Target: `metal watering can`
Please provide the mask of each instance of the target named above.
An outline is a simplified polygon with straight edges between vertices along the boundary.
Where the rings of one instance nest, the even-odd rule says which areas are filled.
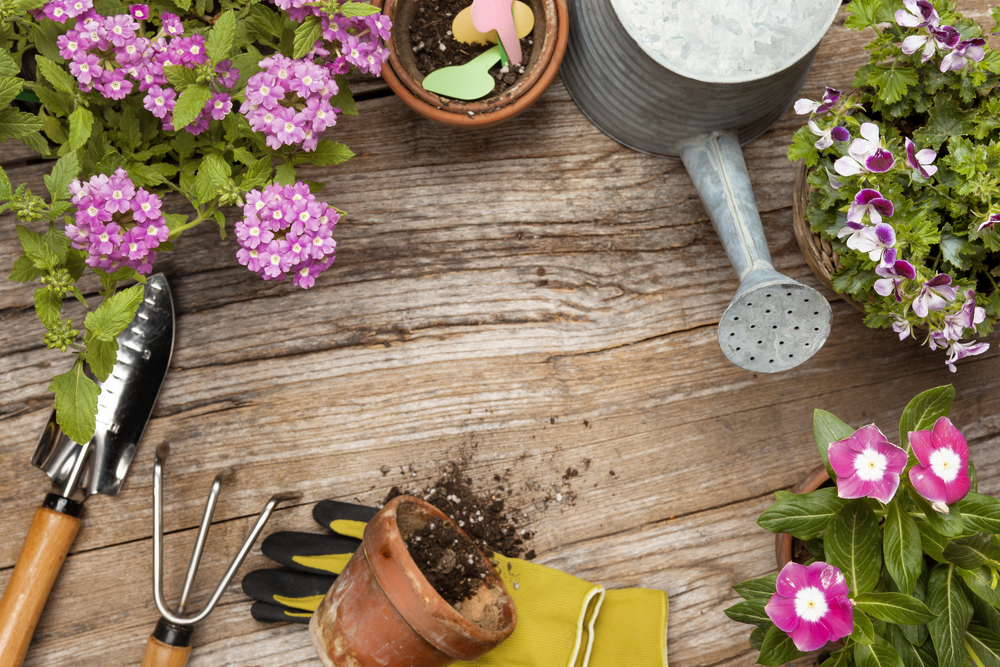
[[[829,338],[832,310],[821,293],[774,270],[740,146],[764,132],[791,106],[805,80],[818,45],[834,19],[841,0],[576,0],[570,3],[570,42],[560,73],[571,96],[586,117],[611,138],[634,150],[660,157],[680,157],[694,183],[741,283],[720,322],[717,336],[724,355],[737,366],[755,372],[769,373],[790,369],[809,359]]]

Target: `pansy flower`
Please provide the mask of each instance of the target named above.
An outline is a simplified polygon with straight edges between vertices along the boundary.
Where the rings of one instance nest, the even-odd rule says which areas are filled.
[[[822,100],[818,102],[804,98],[797,100],[793,107],[796,113],[802,115],[810,113],[823,114],[829,111],[836,103],[841,95],[840,91],[830,87],[826,87]]]
[[[931,164],[937,157],[937,153],[931,149],[927,148],[919,151],[916,150],[916,144],[908,138],[905,138],[905,145],[906,157],[908,165],[921,174],[924,178],[928,178],[934,174],[938,168]]]
[[[831,443],[828,451],[830,464],[837,476],[838,497],[849,499],[870,497],[885,503],[889,503],[898,489],[900,477],[907,465],[907,454],[903,449],[891,443],[876,425],[872,424],[856,430],[850,437]]]
[[[956,288],[951,286],[951,276],[947,274],[939,274],[929,281],[924,283],[919,294],[914,300],[912,306],[915,313],[921,318],[926,317],[929,311],[938,311],[944,309],[948,303],[954,300],[956,296]]]
[[[895,20],[898,25],[911,28],[936,27],[939,22],[939,16],[931,3],[926,0],[902,0],[905,8],[895,11]]]
[[[783,567],[776,580],[776,591],[765,607],[765,611],[775,626],[790,636],[799,651],[817,650],[828,643],[850,635],[853,629],[853,605],[848,597],[849,591],[844,575],[838,568],[823,562],[815,562],[807,567],[790,561]]]
[[[959,42],[952,51],[943,58],[940,67],[940,72],[957,71],[964,69],[967,65],[969,60],[979,62],[983,60],[985,56],[985,52],[983,48],[987,40],[980,38]]]
[[[853,222],[862,222],[866,213],[873,225],[877,225],[882,222],[882,216],[891,217],[894,211],[892,203],[883,197],[879,191],[874,189],[861,189],[856,195],[848,210],[847,220]]]
[[[948,506],[964,498],[971,488],[971,484],[968,472],[969,462],[969,454],[966,440],[947,417],[940,417],[935,423],[932,430],[913,431],[908,434],[911,447],[919,463],[910,469],[909,476],[914,488],[922,497],[931,502],[937,511],[947,514]]]

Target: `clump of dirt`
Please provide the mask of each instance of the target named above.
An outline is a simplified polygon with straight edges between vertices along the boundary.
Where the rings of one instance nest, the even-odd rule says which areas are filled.
[[[451,28],[455,16],[463,9],[471,5],[471,0],[419,0],[409,31],[410,41],[418,69],[425,75],[444,67],[465,64],[494,45],[465,44],[454,38]],[[532,33],[520,40],[522,60],[520,65],[511,65],[504,69],[499,62],[488,71],[496,82],[493,90],[487,97],[498,95],[514,85],[523,74],[532,54],[533,42]]]
[[[461,535],[451,523],[437,521],[431,521],[403,538],[411,557],[432,586],[453,607],[474,596],[487,576],[486,566],[480,557],[475,545]]]

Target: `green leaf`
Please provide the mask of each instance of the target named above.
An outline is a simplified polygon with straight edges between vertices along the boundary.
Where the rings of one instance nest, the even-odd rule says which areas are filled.
[[[751,633],[749,641],[751,645],[755,650],[760,651],[765,636],[769,628],[755,627]]]
[[[16,77],[20,75],[20,69],[8,50],[4,48],[0,48],[0,76],[9,77]]]
[[[964,529],[968,531],[984,531],[992,533],[1000,533],[1000,499],[974,493],[969,493],[965,498],[954,505],[962,513]]]
[[[211,30],[206,41],[206,52],[213,65],[217,65],[221,61],[227,58],[232,49],[236,33],[236,19],[233,10],[227,10],[218,17]]]
[[[834,442],[848,438],[855,432],[853,428],[829,412],[816,409],[814,413],[813,421],[814,435],[817,446],[831,479],[836,479],[836,475],[829,462],[829,446]]]
[[[733,586],[733,589],[745,600],[763,598],[769,599],[776,592],[776,583],[777,573],[773,573],[765,576],[745,581]]]
[[[882,564],[881,542],[877,516],[862,498],[848,502],[831,519],[824,536],[824,543],[828,562],[841,570],[847,578],[847,584],[853,596],[872,591],[878,582]]]
[[[895,625],[888,626],[887,638],[898,653],[905,667],[937,667],[937,661],[930,643],[926,641],[926,651],[921,651],[906,638],[902,630]]]
[[[338,12],[344,16],[352,18],[371,15],[381,12],[379,8],[367,3],[361,2],[348,1],[340,5]]]
[[[220,188],[227,185],[231,172],[231,166],[224,160],[220,154],[214,153],[205,156],[200,165],[197,176],[198,196],[203,203],[215,198]]]
[[[983,565],[988,565],[1000,569],[1000,542],[994,534],[983,531],[970,536],[962,537],[951,540],[943,551],[943,555],[947,561],[951,562],[966,570],[972,570]]]
[[[23,90],[24,81],[18,78],[12,77],[0,77],[0,106],[6,106]]]
[[[22,255],[15,260],[8,280],[15,282],[24,283],[33,281],[42,275],[43,271],[35,266],[34,262],[26,255]]]
[[[949,414],[954,400],[955,392],[954,387],[950,384],[931,389],[923,392],[914,397],[905,407],[901,417],[899,429],[901,446],[908,454],[910,458],[909,466],[917,462],[909,442],[908,432],[931,429],[938,418]]]
[[[850,667],[853,662],[851,655],[845,648],[832,653],[819,667]]]
[[[971,570],[958,569],[958,572],[968,589],[977,597],[981,599],[994,608],[1000,609],[1000,591],[993,588],[992,581],[992,571],[986,566],[981,566]]]
[[[848,5],[846,9],[849,16],[845,22],[845,26],[850,29],[860,30],[878,23],[878,16],[881,5],[880,0],[852,0]]]
[[[192,2],[189,0],[170,0],[184,13],[190,12]]]
[[[54,291],[46,287],[42,287],[35,291],[34,295],[35,307],[37,315],[46,328],[51,330],[61,324],[60,316],[62,305],[62,298]]]
[[[30,258],[37,269],[51,269],[61,263],[59,257],[42,235],[35,232],[22,225],[16,225],[16,231],[26,256]]]
[[[342,144],[328,140],[323,140],[318,145],[315,151],[307,153],[301,156],[303,160],[311,163],[316,166],[334,166],[342,163],[354,156],[353,152]]]
[[[254,162],[247,170],[240,185],[242,190],[247,191],[264,186],[270,178],[272,170],[271,167],[271,160],[269,156],[265,156]]]
[[[792,640],[787,634],[772,625],[764,637],[757,663],[769,667],[778,667],[803,655],[795,646]]]
[[[949,514],[943,514],[933,509],[929,502],[910,488],[909,494],[918,510],[924,514],[927,522],[934,530],[943,536],[951,538],[963,535],[963,520],[960,512],[956,507],[949,508]]]
[[[966,586],[965,593],[973,608],[973,619],[977,622],[996,633],[1000,633],[1000,611]],[[967,585],[966,573],[960,571],[960,574]]]
[[[163,67],[165,76],[172,87],[179,91],[183,91],[190,86],[198,85],[198,76],[197,72],[182,65],[164,65]]]
[[[84,373],[83,360],[78,358],[72,370],[64,374],[55,376],[47,388],[55,394],[55,406],[57,423],[65,434],[78,443],[88,443],[94,435],[97,406],[97,399],[100,392],[98,386]]]
[[[877,88],[879,97],[886,103],[891,104],[899,101],[910,87],[917,84],[919,80],[918,76],[913,68],[899,67],[894,66],[890,67],[874,66],[868,80],[870,84]]]
[[[65,262],[65,268],[69,271],[71,278],[75,281],[79,280],[83,273],[86,267],[85,261],[88,254],[83,251],[70,248],[67,254],[67,258]]]
[[[970,134],[975,130],[976,109],[965,110],[959,109],[959,101],[953,98],[951,91],[942,91],[935,96],[933,104],[928,113],[928,122],[922,127],[913,133],[913,139],[921,148],[930,147],[936,150],[940,150],[941,145],[952,136],[958,137]]]
[[[967,627],[972,616],[972,608],[960,586],[955,565],[938,564],[933,568],[928,586],[928,607],[939,616],[927,625],[940,667],[965,667],[967,658],[964,646],[964,641]]]
[[[724,613],[732,620],[737,622],[755,625],[761,627],[766,627],[772,623],[765,611],[765,606],[769,600],[762,598],[755,598],[741,601],[726,609]]]
[[[55,90],[75,96],[78,90],[74,77],[61,66],[40,55],[36,55],[35,60],[37,68],[43,77],[52,85]]]
[[[357,106],[350,88],[350,81],[345,75],[336,75],[334,78],[338,86],[338,93],[330,99],[330,104],[334,107],[340,109],[342,114],[350,116],[358,116]]]
[[[912,592],[920,574],[922,554],[920,533],[915,520],[903,509],[898,496],[889,503],[883,531],[883,552],[886,569],[901,591],[908,594]]]
[[[295,29],[293,57],[297,59],[302,58],[312,49],[317,41],[321,40],[322,36],[322,28],[319,17],[310,15]]]
[[[856,595],[854,599],[856,608],[875,618],[897,625],[910,625],[927,623],[936,617],[921,600],[907,594],[890,592],[882,593],[873,592]]]
[[[181,93],[174,110],[173,119],[174,127],[179,130],[193,123],[213,94],[207,84],[198,84],[190,86]]]
[[[939,562],[945,562],[943,554],[943,549],[947,546],[949,539],[935,531],[933,527],[925,521],[917,522],[918,529],[921,535],[921,546],[924,552]]]
[[[855,646],[854,655],[855,663],[857,667],[904,667],[903,663],[899,655],[891,645],[883,640],[870,644],[859,644]]]
[[[84,145],[90,137],[93,127],[94,118],[92,113],[85,107],[79,106],[69,117],[70,128],[69,133],[69,141],[63,146],[74,152]]]
[[[984,627],[971,625],[966,635],[966,639],[971,649],[984,667],[1000,667],[1000,635]]]
[[[129,324],[132,320],[143,299],[143,285],[135,285],[105,299],[97,309],[88,313],[85,320],[88,337],[108,341],[115,339]]]
[[[13,193],[11,184],[9,178],[1,166],[0,168],[0,200],[5,200],[10,199]]]
[[[11,137],[24,140],[33,135],[43,128],[43,120],[33,114],[23,112],[13,107],[9,107],[0,111],[0,139]]]
[[[224,214],[220,211],[216,211],[213,213],[213,217],[216,221],[219,227],[220,235],[221,240],[226,238],[226,220]]]
[[[863,644],[872,644],[875,640],[875,630],[873,625],[868,616],[859,612],[854,614],[854,627],[850,636],[854,641]]]
[[[75,152],[71,152],[58,159],[50,174],[44,175],[43,179],[53,202],[69,198],[68,187],[71,181],[76,178],[80,170],[79,162]]]
[[[808,539],[814,537],[826,529],[832,517],[847,504],[847,501],[838,497],[836,487],[817,490],[771,506],[764,511],[757,520],[758,525],[769,531],[776,533],[788,533],[800,539]]]
[[[102,382],[106,380],[114,368],[117,358],[118,347],[118,342],[116,338],[107,341],[96,338],[92,338],[89,342],[87,347],[86,360],[95,376]]]
[[[275,181],[282,185],[290,185],[295,183],[296,179],[296,172],[294,166],[288,162],[284,162],[279,165],[275,171]]]

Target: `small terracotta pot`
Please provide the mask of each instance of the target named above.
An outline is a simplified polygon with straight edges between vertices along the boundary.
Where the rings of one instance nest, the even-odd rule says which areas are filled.
[[[412,0],[374,0],[373,4],[383,9],[393,25],[389,46],[390,58],[382,67],[382,76],[398,97],[411,108],[427,118],[452,126],[468,128],[479,128],[491,126],[517,116],[533,104],[554,79],[566,51],[569,29],[569,18],[566,0],[525,0],[535,14],[535,25],[532,33],[534,42],[531,58],[525,66],[525,72],[515,84],[499,95],[475,101],[464,101],[441,97],[424,89],[422,83],[424,76],[417,68],[409,38],[409,26],[417,6]]]
[[[821,464],[815,468],[802,480],[791,489],[791,493],[803,494],[816,490],[824,483],[830,479],[829,475],[824,465]],[[776,535],[776,557],[779,570],[792,560],[792,535],[783,533]]]
[[[362,543],[320,605],[310,621],[310,635],[320,659],[328,667],[440,667],[458,660],[473,660],[483,655],[510,635],[517,623],[514,605],[501,580],[485,556],[479,553],[488,576],[474,598],[463,601],[461,613],[444,600],[426,579],[409,554],[403,539],[431,521],[453,523],[446,515],[428,503],[409,496],[400,496],[390,501],[366,526]],[[456,525],[456,532],[469,539]]]

